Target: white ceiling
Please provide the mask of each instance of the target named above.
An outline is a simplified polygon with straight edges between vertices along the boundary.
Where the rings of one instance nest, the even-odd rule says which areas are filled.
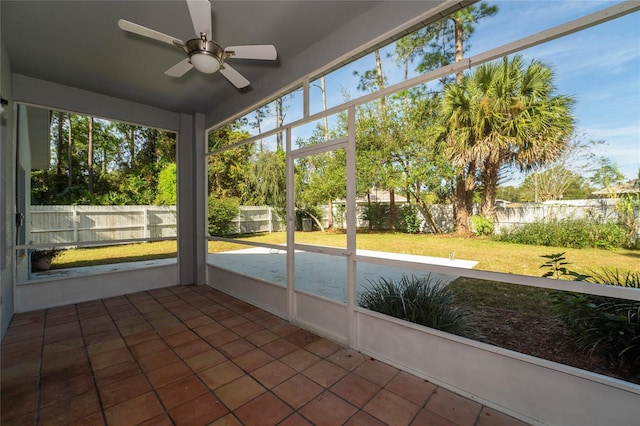
[[[249,88],[238,90],[219,74],[205,75],[193,70],[178,80],[167,76],[163,72],[185,57],[185,53],[176,47],[127,33],[118,28],[117,21],[122,18],[184,40],[192,39],[194,31],[185,1],[114,1],[100,0],[78,1],[26,1],[0,0],[2,44],[8,53],[12,72],[97,93],[137,102],[171,111],[190,113],[210,113],[224,106],[233,105],[236,109],[257,101],[290,82],[312,71],[378,35],[391,29],[417,14],[438,5],[441,1],[382,2],[372,1],[212,1],[213,37],[221,46],[249,44],[274,44],[278,51],[278,61],[263,61],[229,60],[234,67],[253,83]]]

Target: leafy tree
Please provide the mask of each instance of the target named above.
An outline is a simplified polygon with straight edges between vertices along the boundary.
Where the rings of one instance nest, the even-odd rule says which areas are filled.
[[[475,24],[483,18],[494,15],[498,12],[497,6],[482,2],[464,8],[442,20],[428,26],[414,37],[414,43],[423,44],[418,50],[422,52],[422,58],[417,68],[418,72],[425,72],[443,67],[454,62],[459,62],[463,60],[464,54],[470,47],[468,41],[475,30]],[[476,164],[471,161],[464,164],[456,164],[456,170],[453,187],[454,215],[455,228],[459,232],[466,234],[470,233],[469,220],[472,213],[476,176]],[[459,70],[456,74],[456,83],[461,84],[463,77],[463,72]],[[443,86],[448,81],[447,77],[442,77]]]
[[[387,101],[384,97],[359,108],[358,119],[360,123],[357,137],[359,145],[367,152],[370,160],[377,164],[377,169],[373,178],[376,181],[373,186],[383,187],[389,191],[390,213],[390,228],[395,230],[395,179],[397,175],[396,166],[389,156],[389,150],[393,149],[394,141],[389,130],[391,119],[388,112]],[[358,90],[365,91],[375,91],[383,89],[386,85],[386,78],[383,71],[380,52],[377,48],[374,52],[375,64],[375,69],[367,70],[363,72],[354,71],[354,75],[359,76]],[[366,124],[366,128],[362,123],[363,119]]]
[[[571,113],[574,98],[555,94],[553,69],[538,61],[533,61],[526,67],[518,54],[511,61],[506,57],[501,61],[482,65],[477,68],[459,84],[447,84],[443,99],[443,117],[447,126],[448,155],[455,166],[474,172],[482,184],[481,216],[494,219],[495,213],[495,202],[500,170],[505,164],[515,165],[524,171],[552,162],[562,155],[568,144],[569,137],[573,130],[573,117]]]
[[[346,153],[344,149],[338,149],[333,151],[306,156],[297,160],[295,166],[295,197],[296,203],[295,208],[300,212],[304,212],[315,221],[320,230],[325,230],[315,211],[315,207],[321,205],[329,205],[333,200],[346,198]],[[319,125],[308,141],[297,140],[301,146],[312,144],[324,140],[324,129]]]
[[[573,199],[589,198],[590,190],[583,177],[572,171],[561,166],[554,166],[543,171],[533,173],[527,176],[521,185],[522,189],[521,197],[523,201],[529,201],[540,202],[552,200]]]
[[[52,160],[48,170],[33,171],[32,176],[32,203],[39,204],[145,204],[152,202],[155,196],[158,173],[166,163],[175,161],[175,137],[167,132],[117,123],[92,117],[53,111],[51,114],[50,137]],[[123,131],[135,134],[135,167],[132,168],[129,160],[131,145]]]
[[[162,205],[177,205],[177,168],[175,163],[169,163],[161,171],[158,178],[158,192],[155,200],[155,204]]]
[[[395,144],[389,149],[389,154],[399,172],[395,175],[395,185],[408,193],[421,209],[422,213],[433,232],[442,232],[430,212],[429,206],[434,200],[442,202],[450,191],[449,183],[453,176],[453,170],[443,155],[442,128],[439,124],[436,112],[440,102],[437,94],[429,95],[423,93],[418,89],[414,91],[409,91],[401,97],[394,97],[389,109],[393,117],[390,130],[393,135]],[[409,99],[409,104],[404,103],[405,99]]]
[[[528,200],[536,202],[561,197],[574,199],[579,198],[590,198],[591,190],[585,177],[598,168],[605,160],[594,153],[594,148],[604,143],[603,141],[585,140],[583,135],[572,135],[562,153],[554,160],[546,164],[540,164],[534,167],[532,178],[527,180]]]
[[[495,15],[498,11],[498,7],[485,2],[481,2],[462,9],[435,23],[418,32],[413,38],[418,43],[424,46],[418,49],[422,52],[421,60],[417,67],[418,72],[425,72],[439,68],[455,62],[461,61],[465,52],[470,48],[469,40],[475,31],[475,24],[483,18]],[[456,77],[459,83],[462,78],[461,71]],[[445,77],[443,83],[447,82]]]
[[[286,156],[284,150],[278,148],[275,152],[265,151],[259,152],[254,163],[255,191],[254,202],[258,205],[268,205],[283,210],[286,204]]]
[[[249,143],[208,157],[208,184],[210,196],[221,197],[233,197],[241,200],[241,202],[251,204],[253,200],[252,188],[248,178],[252,176],[250,160],[253,154],[253,147]],[[209,134],[209,146],[211,150],[222,148],[249,137],[248,133],[240,129],[241,125],[237,123],[225,126]]]
[[[616,163],[612,163],[609,159],[602,158],[600,161],[600,167],[598,168],[590,179],[591,184],[596,188],[599,189],[609,188],[624,183],[624,175],[617,167]]]
[[[509,185],[507,186],[502,186],[502,185],[497,188],[497,194],[496,192],[497,199],[501,199],[512,202],[519,202],[523,201],[523,189],[519,186],[517,187]]]

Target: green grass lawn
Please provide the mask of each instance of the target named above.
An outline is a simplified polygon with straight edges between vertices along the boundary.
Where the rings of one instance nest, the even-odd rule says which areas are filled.
[[[357,235],[357,248],[361,249],[449,258],[449,253],[453,252],[456,259],[473,260],[479,262],[475,269],[535,276],[540,276],[545,272],[539,268],[547,260],[540,256],[556,253],[564,252],[572,270],[583,273],[602,267],[629,271],[637,269],[636,265],[640,263],[640,250],[569,249],[565,248],[516,244],[494,241],[484,237],[465,238],[448,235],[415,235],[399,233],[363,233]],[[325,232],[296,232],[296,242],[310,244],[343,247],[347,244],[345,234]],[[281,232],[244,238],[249,241],[279,244],[284,241],[284,236]],[[210,252],[218,251],[217,243],[211,242]]]
[[[459,259],[478,261],[477,269],[534,276],[541,276],[543,272],[539,267],[546,261],[541,256],[555,253],[564,252],[572,270],[583,273],[603,267],[625,271],[637,270],[637,266],[640,262],[640,250],[568,249],[564,248],[516,244],[493,241],[487,238],[464,238],[447,235],[414,235],[398,233],[362,233],[357,235],[357,248],[362,249],[448,258],[451,251]],[[82,248],[64,251],[54,262],[53,268],[63,268],[144,260],[150,259],[176,257],[176,241],[164,241],[93,248]],[[346,243],[346,237],[343,233],[331,232],[297,232],[295,238],[298,243],[344,247]],[[273,233],[242,238],[245,240],[260,243],[282,244],[285,240],[285,233]],[[248,247],[231,243],[212,241],[209,244],[209,252],[212,253]]]

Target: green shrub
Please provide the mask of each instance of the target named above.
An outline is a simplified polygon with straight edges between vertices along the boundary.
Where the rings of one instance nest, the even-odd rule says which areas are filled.
[[[474,336],[476,332],[466,310],[454,304],[454,294],[452,290],[439,281],[432,282],[430,275],[426,277],[419,277],[403,275],[399,282],[382,277],[378,280],[370,283],[359,296],[358,303],[361,307],[418,324],[450,333],[469,337]]]
[[[390,207],[388,204],[376,203],[370,203],[365,205],[361,216],[361,220],[368,221],[369,225],[369,229],[374,230],[382,230],[390,228],[389,224],[390,216]]]
[[[633,368],[640,368],[638,361],[640,357],[640,301],[635,301],[597,295],[563,292],[555,292],[554,304],[564,323],[566,329],[579,348],[592,354],[597,353],[609,356],[611,360],[621,365],[631,362]],[[640,288],[640,272],[631,272],[623,273],[604,269],[599,272],[593,272],[591,276],[584,277],[587,282],[626,287]]]
[[[574,293],[569,293],[558,297],[556,304],[567,330],[581,349],[591,353],[595,352],[607,355],[620,364],[630,361],[637,364],[640,354],[640,302],[609,297]]]
[[[489,236],[493,235],[494,231],[494,227],[493,222],[489,219],[482,216],[477,215],[473,215],[470,219],[471,223],[471,227],[475,235],[484,236]]]
[[[175,163],[169,163],[161,170],[158,177],[157,194],[155,201],[156,204],[161,205],[176,205],[177,201],[177,168]]]
[[[221,236],[228,235],[232,229],[233,221],[240,212],[238,200],[233,198],[221,198],[214,196],[210,196],[208,202],[208,225],[209,235],[214,236]]]
[[[558,219],[554,218],[522,225],[511,230],[504,230],[495,237],[498,241],[526,244],[573,248],[585,248],[590,247],[594,248],[611,249],[621,247],[626,247],[629,240],[628,232],[614,222],[583,219]]]
[[[591,229],[590,240],[594,248],[598,248],[610,250],[615,248],[624,247],[628,247],[629,237],[629,233],[623,229],[619,224],[608,221],[593,225]]]
[[[405,233],[412,234],[416,234],[420,232],[421,228],[422,220],[419,214],[416,206],[407,204],[402,206],[398,211],[398,230]]]

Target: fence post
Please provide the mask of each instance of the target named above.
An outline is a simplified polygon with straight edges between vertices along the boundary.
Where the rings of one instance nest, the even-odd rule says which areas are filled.
[[[273,232],[272,215],[273,214],[272,209],[270,206],[267,207],[268,211],[268,221],[269,233]]]
[[[78,217],[77,210],[78,206],[73,206],[72,209],[72,213],[73,233],[73,240],[74,242],[78,242]]]
[[[148,219],[148,206],[143,206],[143,238],[149,238]]]

